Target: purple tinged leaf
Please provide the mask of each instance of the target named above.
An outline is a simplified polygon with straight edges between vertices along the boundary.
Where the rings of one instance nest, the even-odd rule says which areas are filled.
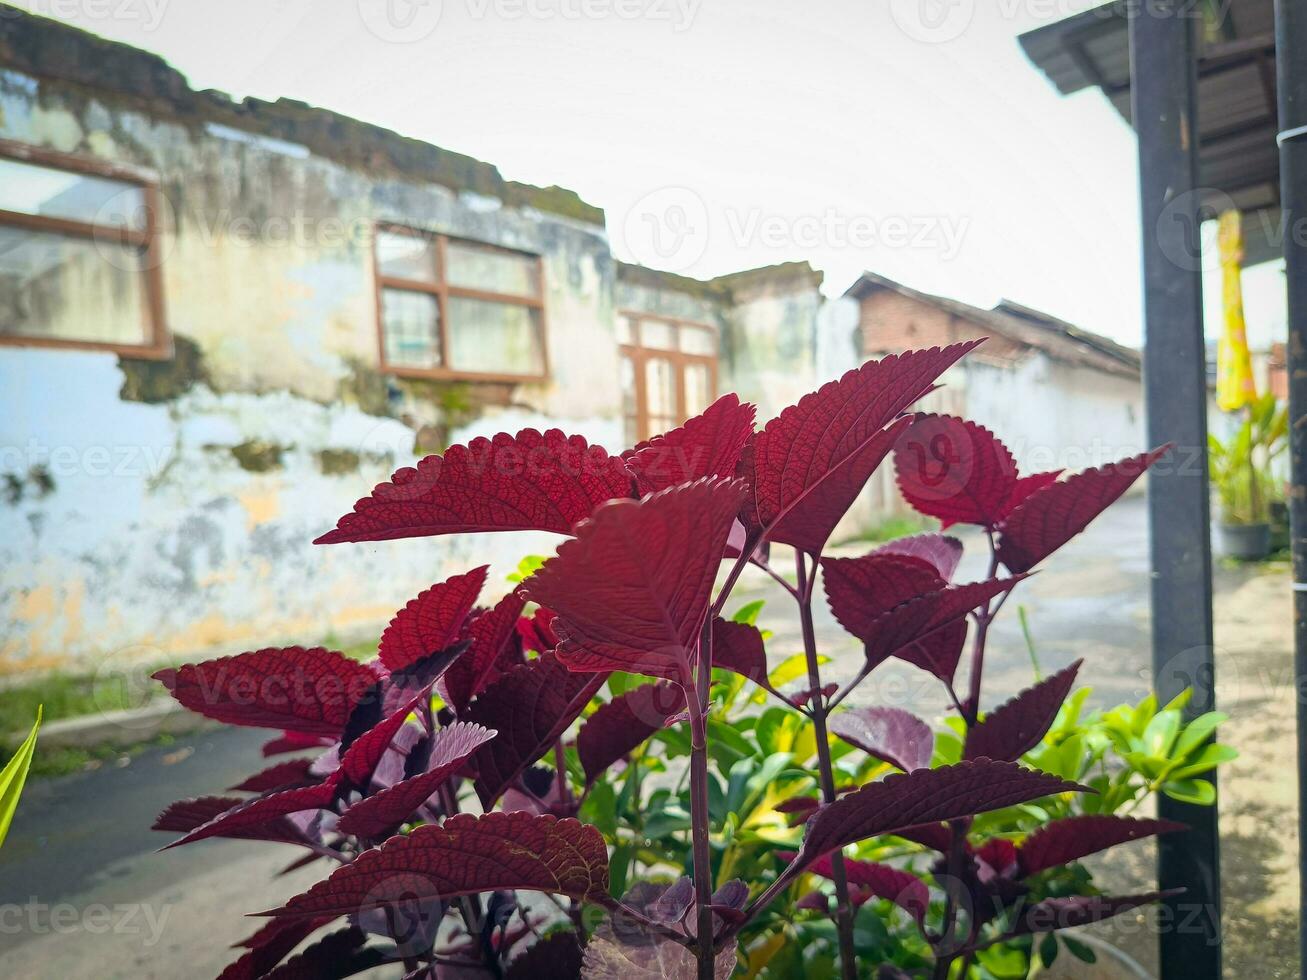
[[[240,791],[260,793],[302,785],[318,781],[308,773],[313,761],[305,757],[280,763],[264,769],[240,783],[231,787],[231,791]]]
[[[579,728],[576,743],[578,753],[588,784],[662,728],[686,707],[683,689],[667,681],[637,687],[599,707]]]
[[[911,873],[883,864],[845,858],[844,863],[847,880],[851,888],[863,893],[858,895],[859,904],[872,897],[888,900],[911,914],[919,925],[923,924],[929,909],[930,897],[928,888],[922,880]],[[832,862],[829,854],[818,859],[808,868],[809,872],[830,879],[833,875]]]
[[[341,980],[382,964],[386,958],[380,949],[366,948],[367,935],[357,927],[351,926],[326,936],[265,976],[264,980]]]
[[[499,676],[502,657],[515,637],[517,621],[523,610],[526,600],[520,592],[515,590],[504,597],[490,610],[480,613],[471,621],[467,631],[470,642],[469,650],[451,665],[442,678],[444,696],[457,713],[466,708],[467,704]]]
[[[647,494],[706,477],[728,478],[734,475],[742,450],[752,435],[756,411],[753,405],[740,402],[738,396],[732,393],[720,397],[700,415],[690,419],[685,424],[642,443],[622,455],[635,478],[641,494]]]
[[[552,932],[510,961],[505,974],[505,980],[574,980],[581,975],[583,952],[575,932]]]
[[[218,980],[259,980],[275,967],[306,938],[322,924],[320,920],[307,919],[300,921],[275,920],[267,924],[242,944],[248,950],[220,974]]]
[[[732,522],[746,490],[740,481],[703,480],[662,491],[638,502],[620,501],[602,506],[591,519],[578,527],[576,538],[559,546],[558,553],[521,586],[526,596],[557,613],[556,627],[562,640],[557,656],[570,670],[592,672],[630,671],[687,683],[710,596]]]
[[[1108,919],[1127,911],[1179,894],[1183,890],[1173,890],[1126,896],[1080,896],[1046,899],[1024,907],[1009,927],[1005,937],[1037,934],[1087,925]]]
[[[891,775],[822,807],[808,822],[799,860],[803,866],[834,849],[874,836],[895,833],[908,828],[954,820],[1064,792],[1084,792],[1086,788],[1049,775],[1022,768],[1014,764],[986,759],[939,768]]]
[[[167,845],[164,850],[205,839],[216,837],[236,837],[286,842],[299,842],[304,838],[283,820],[291,814],[330,807],[335,798],[339,783],[338,774],[322,784],[281,791],[249,800],[244,800],[234,807],[186,833],[183,837]]]
[[[743,676],[757,684],[768,685],[768,672],[764,642],[761,632],[753,625],[716,618],[712,627],[712,649],[713,667],[727,670]]]
[[[1172,821],[1152,819],[1134,819],[1110,815],[1085,815],[1056,820],[1043,826],[1026,838],[1017,851],[1021,876],[1026,877],[1047,869],[1064,865],[1117,845],[1161,834],[1186,830],[1186,825]]]
[[[933,753],[934,735],[930,727],[924,721],[907,711],[890,707],[864,707],[851,709],[831,716],[828,725],[834,734],[865,752],[906,772],[929,767]]]
[[[963,555],[963,546],[960,540],[949,535],[926,533],[898,539],[885,543],[874,550],[872,554],[895,555],[920,559],[928,563],[945,582],[951,581]]]
[[[426,772],[404,780],[356,803],[343,813],[338,823],[340,832],[370,839],[384,837],[415,817],[417,810],[462,767],[464,763],[477,749],[495,736],[494,731],[464,722],[457,722],[438,731],[433,738]]]
[[[895,448],[895,462],[898,484],[905,499],[917,512],[939,519],[944,529],[958,522],[992,528],[1002,518],[1017,482],[1017,467],[1008,449],[988,430],[978,424],[951,416],[927,414],[918,416]]]
[[[396,613],[381,637],[378,655],[382,663],[391,671],[400,670],[454,644],[485,583],[488,566],[483,565],[429,587]]]
[[[447,900],[459,896],[504,889],[534,890],[586,900],[606,897],[608,890],[608,855],[601,832],[573,819],[559,819],[551,815],[493,812],[477,816],[462,813],[448,818],[441,826],[425,825],[367,851],[279,909],[265,914],[281,917],[309,917],[345,915],[417,901]]]
[[[1015,761],[1038,745],[1054,722],[1061,707],[1075,682],[1082,661],[1078,660],[1073,664],[1020,693],[984,717],[980,723],[971,727],[967,735],[964,755],[965,759],[989,758],[1004,761]]]

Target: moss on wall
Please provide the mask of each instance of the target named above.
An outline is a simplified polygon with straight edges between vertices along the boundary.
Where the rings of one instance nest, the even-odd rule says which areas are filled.
[[[123,400],[155,404],[171,401],[185,393],[199,383],[207,383],[209,379],[200,349],[196,343],[182,336],[173,336],[173,356],[165,360],[140,360],[119,356],[119,366],[124,376],[120,396]]]
[[[320,471],[327,476],[343,475],[356,472],[359,468],[361,461],[360,453],[352,450],[324,449],[316,453]]]
[[[281,468],[284,454],[289,447],[258,440],[248,440],[230,448],[230,452],[242,469],[251,472],[261,473]]]

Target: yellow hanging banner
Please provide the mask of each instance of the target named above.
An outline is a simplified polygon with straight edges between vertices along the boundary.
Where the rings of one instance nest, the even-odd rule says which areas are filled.
[[[1218,344],[1217,379],[1217,402],[1221,411],[1234,412],[1255,401],[1257,397],[1250,352],[1248,347],[1242,301],[1241,270],[1243,247],[1240,211],[1230,209],[1220,215],[1218,225],[1218,243],[1223,285],[1223,329]]]

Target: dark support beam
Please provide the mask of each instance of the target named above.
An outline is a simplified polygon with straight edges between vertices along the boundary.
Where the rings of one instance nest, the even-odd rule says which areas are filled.
[[[1149,443],[1175,442],[1176,450],[1149,474],[1149,505],[1152,576],[1152,653],[1155,689],[1163,703],[1190,686],[1195,691],[1186,711],[1191,717],[1214,707],[1214,679],[1204,333],[1203,329],[1197,141],[1196,24],[1186,0],[1155,0],[1130,6],[1130,42],[1133,83],[1132,116],[1138,136],[1140,180],[1145,332],[1145,381]],[[1186,890],[1158,912],[1161,980],[1217,980],[1221,977],[1219,855],[1217,809],[1181,804],[1159,795],[1159,815],[1189,824],[1190,830],[1158,840],[1159,886]]]
[[[1307,7],[1299,0],[1276,0],[1277,71],[1282,221],[1287,292],[1289,405],[1291,465],[1289,498],[1294,590],[1294,623],[1297,706],[1297,767],[1299,788],[1300,950],[1303,966],[1307,966],[1307,889],[1307,704],[1303,703],[1307,687],[1307,567]]]

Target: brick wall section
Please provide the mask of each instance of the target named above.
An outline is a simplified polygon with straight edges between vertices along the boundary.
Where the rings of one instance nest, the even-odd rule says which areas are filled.
[[[888,290],[878,290],[860,300],[859,332],[862,353],[868,357],[883,353],[945,345],[988,336],[989,340],[970,359],[1006,365],[1020,358],[1026,352],[1023,346],[928,303]]]

